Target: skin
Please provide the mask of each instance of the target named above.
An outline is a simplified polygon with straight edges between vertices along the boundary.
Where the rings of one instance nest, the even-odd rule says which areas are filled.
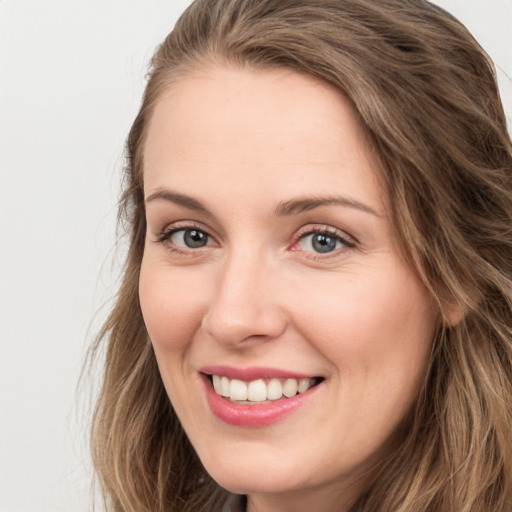
[[[283,70],[258,70],[213,64],[182,77],[162,94],[150,122],[144,156],[144,178],[148,228],[140,279],[140,305],[167,393],[196,451],[209,473],[219,484],[233,492],[248,494],[248,511],[348,511],[361,492],[371,468],[391,451],[400,438],[398,427],[416,399],[425,378],[436,315],[428,293],[400,255],[392,239],[386,204],[376,180],[378,169],[353,109],[339,91],[310,77]],[[302,407],[275,424],[257,429],[224,424],[210,410],[198,371],[211,363],[243,368],[258,366],[277,368],[325,378],[314,394]],[[276,216],[277,206],[296,199],[335,197],[363,204],[325,204],[306,210]],[[349,244],[338,241],[332,252],[318,253],[312,243],[311,229],[329,230],[330,236],[348,239]],[[180,230],[163,242],[162,233],[191,227],[208,235],[206,246],[188,248]],[[188,196],[206,206],[207,212],[160,197],[152,197],[164,190]]]

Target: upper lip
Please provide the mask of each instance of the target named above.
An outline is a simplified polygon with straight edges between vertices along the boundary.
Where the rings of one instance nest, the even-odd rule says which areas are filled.
[[[209,375],[225,376],[231,379],[237,379],[248,382],[259,379],[280,378],[291,378],[298,379],[315,377],[315,376],[288,370],[268,367],[257,367],[239,368],[222,365],[207,365],[209,366],[204,366],[199,369],[200,372]]]

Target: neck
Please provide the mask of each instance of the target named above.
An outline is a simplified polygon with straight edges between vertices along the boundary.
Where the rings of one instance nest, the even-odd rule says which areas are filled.
[[[248,496],[247,505],[247,512],[310,512],[313,510],[316,512],[350,512],[362,492],[362,487],[355,485],[340,491],[340,489],[326,490],[324,486],[321,490],[309,489],[303,489],[299,491],[293,492],[270,494],[252,494]]]

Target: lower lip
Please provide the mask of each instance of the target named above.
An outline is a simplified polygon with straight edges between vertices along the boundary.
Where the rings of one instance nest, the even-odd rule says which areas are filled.
[[[307,391],[296,395],[290,398],[284,398],[268,402],[263,404],[249,405],[232,402],[228,399],[217,394],[213,388],[209,379],[205,376],[201,375],[205,387],[207,399],[210,407],[214,415],[224,422],[230,425],[246,427],[263,427],[276,423],[296,411],[311,398],[317,389],[321,384],[314,386]]]

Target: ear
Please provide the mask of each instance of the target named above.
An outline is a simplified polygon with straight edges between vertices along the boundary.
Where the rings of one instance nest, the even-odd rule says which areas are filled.
[[[445,306],[441,312],[443,324],[447,327],[452,328],[456,326],[465,318],[468,313],[477,307],[480,301],[479,293],[473,292],[469,294],[465,294],[464,301],[457,301],[453,298],[452,302]]]
[[[447,307],[446,307],[442,314],[443,325],[447,327],[452,328],[459,324],[463,319],[466,315],[467,311],[466,309],[456,304],[451,304]]]

